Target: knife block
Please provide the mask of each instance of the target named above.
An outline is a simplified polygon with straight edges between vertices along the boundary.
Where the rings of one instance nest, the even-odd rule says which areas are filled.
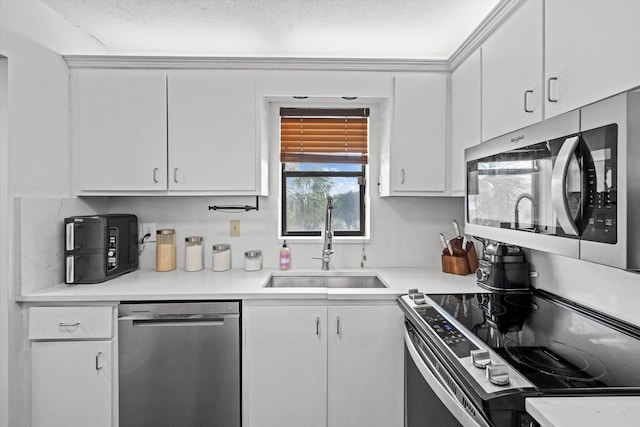
[[[441,258],[443,272],[459,275],[466,275],[474,273],[478,266],[478,259],[473,242],[468,241],[465,249],[462,248],[462,237],[458,237],[450,241],[453,251],[453,255],[450,255],[448,249],[443,250]]]

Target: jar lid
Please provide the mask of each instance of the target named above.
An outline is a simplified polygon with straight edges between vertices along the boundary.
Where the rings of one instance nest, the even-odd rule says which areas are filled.
[[[185,238],[185,242],[192,243],[198,243],[203,242],[203,237],[201,236],[190,236]]]
[[[216,244],[212,246],[212,249],[215,251],[227,250],[230,249],[230,245],[228,244]]]
[[[175,229],[158,229],[157,232],[157,234],[166,235],[175,234]]]
[[[261,250],[248,250],[250,251],[245,251],[244,255],[246,256],[244,257],[252,258],[256,257],[261,256]]]

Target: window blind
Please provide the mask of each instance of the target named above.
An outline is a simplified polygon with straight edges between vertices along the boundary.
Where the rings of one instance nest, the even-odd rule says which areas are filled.
[[[369,109],[364,108],[350,109],[314,109],[282,108],[280,112],[280,143],[281,163],[292,162],[341,163],[367,164],[368,158],[368,121]]]

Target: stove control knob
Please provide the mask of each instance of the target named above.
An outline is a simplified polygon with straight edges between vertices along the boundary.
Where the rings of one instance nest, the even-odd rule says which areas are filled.
[[[415,294],[419,293],[418,292],[418,289],[414,288],[408,290],[408,295],[410,299],[414,299]]]
[[[496,364],[492,365],[488,365],[486,369],[486,375],[490,382],[494,384],[499,386],[503,386],[508,385],[510,381],[507,366],[503,364]]]
[[[483,282],[487,282],[485,281],[489,278],[490,272],[488,268],[478,268],[476,271],[476,276],[478,281]]]
[[[420,292],[418,292],[414,294],[413,298],[416,305],[422,305],[426,304],[424,293]]]
[[[470,352],[472,360],[474,366],[481,369],[485,369],[489,365],[491,364],[490,354],[488,350],[474,350]]]

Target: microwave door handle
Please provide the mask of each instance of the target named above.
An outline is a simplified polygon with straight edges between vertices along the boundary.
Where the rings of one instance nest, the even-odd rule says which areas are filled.
[[[555,164],[553,168],[551,180],[551,191],[552,205],[556,213],[559,224],[566,234],[578,236],[579,230],[570,213],[568,203],[565,192],[565,187],[568,168],[571,158],[575,151],[579,143],[579,137],[575,136],[565,140],[556,158]]]

